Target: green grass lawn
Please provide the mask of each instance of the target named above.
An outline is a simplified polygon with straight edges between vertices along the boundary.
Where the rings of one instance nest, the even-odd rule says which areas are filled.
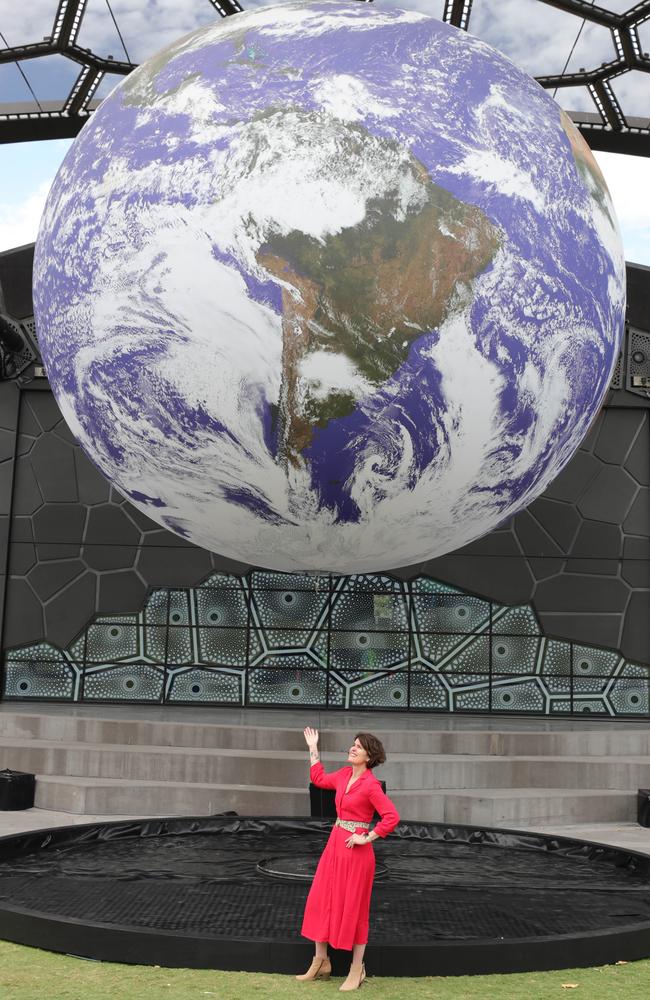
[[[223,1000],[249,1000],[256,997],[295,998],[315,995],[321,1000],[336,995],[343,978],[334,976],[329,982],[298,983],[289,976],[132,966],[91,962],[0,941],[0,1000],[203,1000],[213,997]],[[619,997],[625,1000],[647,1000],[650,996],[650,959],[634,963],[541,973],[445,978],[373,978],[371,968],[360,995],[365,1000],[373,998],[404,1000],[546,1000],[563,996],[605,1000]],[[578,984],[574,989],[562,984]]]

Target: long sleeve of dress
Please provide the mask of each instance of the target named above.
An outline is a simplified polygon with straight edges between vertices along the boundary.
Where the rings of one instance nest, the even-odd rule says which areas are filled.
[[[325,789],[335,789],[337,784],[337,775],[341,769],[331,773],[326,773],[320,761],[310,766],[310,779],[312,783],[318,787]]]
[[[383,792],[380,784],[373,781],[369,793],[369,798],[371,803],[381,818],[380,822],[375,825],[373,830],[378,836],[383,837],[387,836],[397,825],[400,819],[399,814],[390,798]]]

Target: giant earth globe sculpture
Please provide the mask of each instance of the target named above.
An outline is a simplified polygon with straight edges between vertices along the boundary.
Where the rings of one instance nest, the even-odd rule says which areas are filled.
[[[537,497],[570,459],[599,408],[617,358],[624,317],[624,258],[611,200],[597,163],[571,121],[537,83],[488,45],[420,12],[331,0],[287,3],[227,18],[182,38],[141,65],[106,98],[68,152],[50,191],[35,250],[36,325],[52,388],[70,428],[93,461],[124,495],[157,521],[207,550],[281,571],[371,572],[419,562],[449,552],[488,532]]]

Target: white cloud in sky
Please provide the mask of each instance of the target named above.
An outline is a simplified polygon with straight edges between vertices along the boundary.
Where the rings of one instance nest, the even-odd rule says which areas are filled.
[[[646,196],[650,188],[650,158],[631,156],[596,151],[595,155],[607,182],[621,229],[626,260],[650,266],[650,199]]]
[[[0,175],[2,182],[0,189],[0,251],[6,250],[32,242],[36,239],[40,219],[49,188],[64,156],[71,143],[69,139],[0,145]]]
[[[43,181],[26,197],[13,204],[5,201],[0,201],[0,251],[17,247],[35,241],[41,216],[50,186],[50,181]]]

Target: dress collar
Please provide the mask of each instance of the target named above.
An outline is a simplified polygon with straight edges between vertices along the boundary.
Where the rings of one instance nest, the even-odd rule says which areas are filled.
[[[354,782],[353,784],[357,784],[357,782],[365,779],[370,772],[370,769],[366,767],[366,768]],[[352,765],[348,765],[348,766],[352,773]]]

